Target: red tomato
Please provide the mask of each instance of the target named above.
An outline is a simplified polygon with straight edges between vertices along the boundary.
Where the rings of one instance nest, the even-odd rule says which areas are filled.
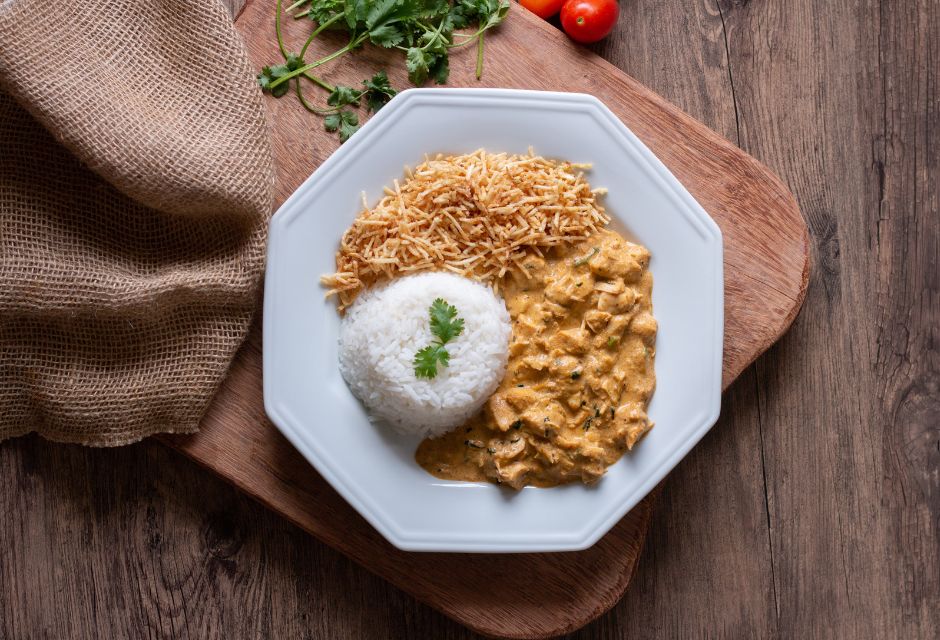
[[[560,19],[563,29],[573,40],[583,43],[592,43],[600,40],[608,35],[616,23],[619,16],[619,5],[617,0],[567,0],[562,7]]]
[[[565,0],[519,0],[519,3],[529,11],[544,19],[550,18],[560,11]]]

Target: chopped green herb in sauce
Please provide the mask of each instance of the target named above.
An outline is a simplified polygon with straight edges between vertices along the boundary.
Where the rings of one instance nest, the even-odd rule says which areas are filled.
[[[586,255],[581,257],[574,260],[573,265],[577,267],[588,263],[593,257],[599,253],[599,248],[595,247]]]

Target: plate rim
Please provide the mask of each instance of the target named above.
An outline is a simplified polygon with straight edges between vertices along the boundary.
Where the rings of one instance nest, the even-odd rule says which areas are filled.
[[[402,91],[355,134],[350,140],[377,137],[410,107],[429,102],[465,104],[477,100],[565,105],[585,107],[600,118],[622,138],[619,142],[641,157],[660,180],[660,186],[680,202],[686,218],[695,223],[712,258],[713,334],[709,404],[686,423],[695,425],[679,446],[674,448],[661,465],[619,503],[614,504],[576,533],[552,536],[548,534],[534,540],[470,541],[438,532],[434,534],[403,531],[381,506],[369,500],[342,478],[342,474],[315,445],[301,437],[302,429],[285,405],[278,401],[272,371],[275,366],[273,349],[263,349],[263,394],[265,411],[276,427],[348,503],[393,545],[405,551],[515,553],[583,550],[593,545],[662,481],[714,425],[720,413],[724,322],[723,238],[718,225],[652,151],[599,99],[589,94],[507,89],[471,88],[417,89]],[[283,203],[270,221],[263,312],[266,317],[272,316],[278,282],[272,264],[292,219],[302,211],[293,204],[345,164],[357,145],[343,145],[326,159]],[[273,322],[263,322],[263,344],[274,344]]]

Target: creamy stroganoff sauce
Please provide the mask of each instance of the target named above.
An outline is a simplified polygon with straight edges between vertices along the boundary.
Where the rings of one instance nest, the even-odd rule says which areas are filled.
[[[439,438],[423,440],[415,454],[417,462],[433,475],[445,479],[494,482],[518,489],[527,485],[546,487],[572,482],[593,483],[652,427],[645,411],[655,387],[654,361],[657,324],[652,314],[652,276],[649,270],[649,251],[610,230],[603,230],[576,244],[553,248],[543,258],[534,255],[526,259],[523,273],[513,272],[498,284],[514,325],[506,376],[481,413],[457,429]]]

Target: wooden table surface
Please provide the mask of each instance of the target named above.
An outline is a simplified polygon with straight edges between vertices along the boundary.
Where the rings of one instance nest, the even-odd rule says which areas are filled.
[[[940,76],[940,2],[929,0],[623,0],[619,27],[596,51],[777,171],[797,196],[813,237],[813,272],[804,308],[790,332],[744,373],[726,394],[719,423],[666,481],[634,584],[619,606],[571,637],[589,639],[636,637],[940,637]],[[0,637],[255,638],[469,638],[471,633],[386,584],[157,442],[108,451],[56,445],[28,436],[0,445]]]

